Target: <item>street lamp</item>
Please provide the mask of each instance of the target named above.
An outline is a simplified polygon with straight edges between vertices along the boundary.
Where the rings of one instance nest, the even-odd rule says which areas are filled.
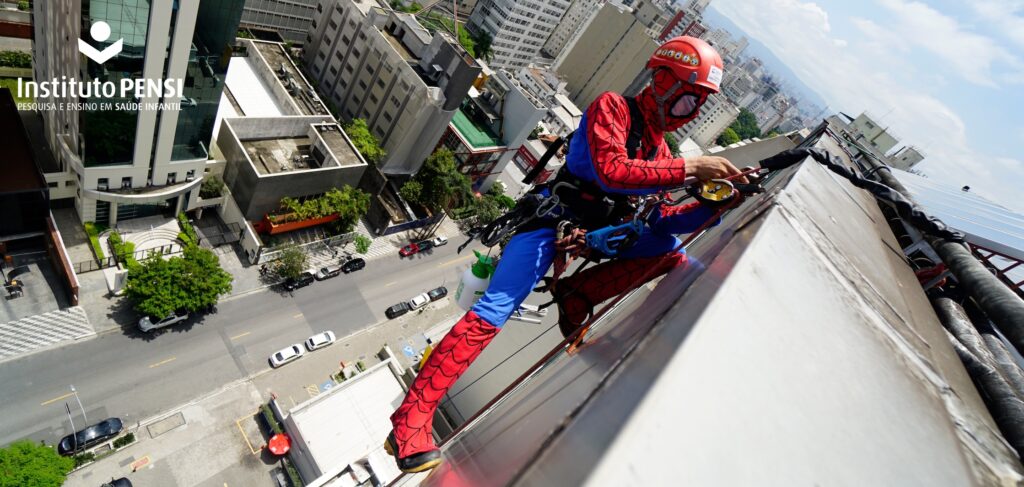
[[[83,415],[83,422],[84,424],[88,424],[85,411],[80,400],[76,390],[74,386],[70,384],[70,389],[71,391],[74,395],[79,405]]]

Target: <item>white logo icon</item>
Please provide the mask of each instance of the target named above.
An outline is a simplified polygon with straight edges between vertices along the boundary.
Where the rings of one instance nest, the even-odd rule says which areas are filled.
[[[119,39],[101,52],[82,39],[78,39],[80,52],[99,64],[104,63],[121,52],[123,47],[123,39]],[[111,36],[111,29],[108,23],[100,21],[93,24],[90,29],[90,34],[93,39],[98,42],[104,42]]]

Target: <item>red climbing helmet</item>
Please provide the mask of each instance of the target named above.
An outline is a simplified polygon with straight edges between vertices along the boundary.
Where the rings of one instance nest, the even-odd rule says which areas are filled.
[[[676,79],[706,88],[713,93],[719,92],[723,74],[723,62],[721,57],[713,47],[703,40],[688,36],[681,36],[670,39],[659,47],[650,58],[647,64],[647,68],[656,71],[660,68],[666,68],[672,72]]]

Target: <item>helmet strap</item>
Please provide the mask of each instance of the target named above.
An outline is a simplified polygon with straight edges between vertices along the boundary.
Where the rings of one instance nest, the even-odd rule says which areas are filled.
[[[667,113],[667,103],[682,86],[683,82],[677,79],[670,89],[663,95],[659,95],[652,87],[652,91],[655,101],[658,108],[659,116],[658,124],[663,131],[666,127]],[[652,76],[652,86],[654,83],[654,77],[657,73],[656,71]],[[658,68],[662,70],[666,68]]]

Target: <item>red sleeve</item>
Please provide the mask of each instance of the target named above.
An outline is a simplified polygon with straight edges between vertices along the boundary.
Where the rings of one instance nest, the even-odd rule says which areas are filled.
[[[673,206],[664,205],[660,207],[661,215],[664,218],[688,213],[703,207],[702,206],[699,201],[694,201],[689,203]]]
[[[681,158],[672,158],[662,138],[658,153],[654,161],[629,158],[626,149],[630,118],[628,104],[622,96],[611,92],[604,92],[590,106],[587,113],[588,126],[586,132],[592,160],[601,186],[607,190],[662,188],[681,185],[686,178],[685,161]]]

